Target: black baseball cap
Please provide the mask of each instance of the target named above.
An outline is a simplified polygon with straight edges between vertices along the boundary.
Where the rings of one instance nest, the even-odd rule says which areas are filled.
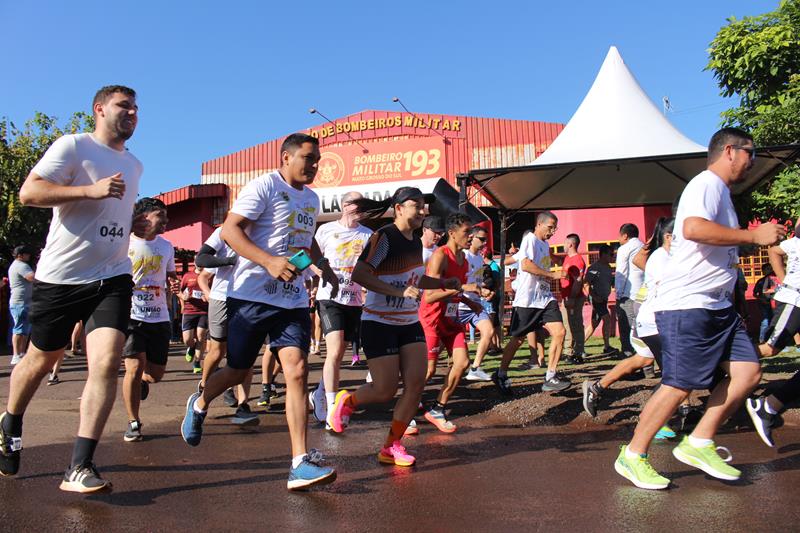
[[[444,223],[441,217],[437,216],[429,216],[424,219],[422,227],[427,228],[437,233],[445,233]]]
[[[436,199],[435,195],[431,194],[425,194],[419,189],[415,187],[400,187],[395,192],[392,198],[392,205],[401,204],[408,200],[422,198],[426,204],[431,204],[435,203]]]

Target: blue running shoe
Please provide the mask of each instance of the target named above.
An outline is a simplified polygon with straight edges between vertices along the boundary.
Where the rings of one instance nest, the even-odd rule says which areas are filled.
[[[659,440],[666,440],[671,439],[676,437],[676,433],[668,426],[666,425],[659,429],[654,438],[654,439]]]
[[[322,454],[315,449],[311,449],[306,455],[298,467],[290,469],[287,485],[288,490],[305,490],[315,486],[329,484],[336,480],[336,472],[333,468],[320,466],[323,459]]]
[[[191,395],[187,401],[186,412],[184,419],[181,426],[181,433],[185,442],[191,446],[197,446],[200,442],[202,435],[202,426],[206,413],[199,414],[194,411],[194,404],[196,400],[202,393],[196,392]]]
[[[316,389],[309,394],[309,403],[313,412],[314,417],[320,422],[325,422],[327,418],[327,403],[324,386],[324,383],[321,381]]]

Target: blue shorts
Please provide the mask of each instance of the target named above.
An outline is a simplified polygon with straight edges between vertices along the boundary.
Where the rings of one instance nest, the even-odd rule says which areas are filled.
[[[227,302],[228,321],[227,354],[227,365],[232,368],[242,370],[249,369],[253,366],[266,339],[270,338],[270,348],[274,351],[288,347],[298,347],[306,356],[310,343],[311,322],[307,307],[292,309],[283,308],[263,303],[247,301],[228,297]]]
[[[709,389],[715,381],[714,374],[721,363],[727,361],[735,361],[759,363],[759,357],[741,319],[732,306],[721,310],[694,309],[667,311],[659,311],[655,313],[656,322],[662,345],[662,384],[688,390]]]
[[[467,308],[459,307],[457,319],[459,323],[465,326],[469,324],[476,328],[479,322],[483,320],[490,320],[488,313],[485,309],[480,313],[476,313]]]
[[[31,324],[29,316],[29,310],[27,304],[10,304],[9,309],[13,322],[12,334],[18,335],[29,336],[31,329]]]

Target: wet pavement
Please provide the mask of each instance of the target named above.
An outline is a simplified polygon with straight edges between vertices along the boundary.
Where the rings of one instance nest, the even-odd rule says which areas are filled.
[[[120,396],[95,457],[103,475],[114,483],[114,492],[86,497],[58,490],[58,484],[69,459],[85,369],[83,358],[65,362],[61,384],[49,388],[43,384],[26,415],[22,466],[18,477],[0,479],[0,517],[6,531],[112,531],[215,530],[336,531],[652,531],[659,530],[744,531],[796,531],[800,505],[800,428],[791,416],[776,433],[777,448],[767,449],[749,427],[727,426],[716,442],[734,452],[734,464],[745,473],[739,482],[719,482],[671,457],[672,443],[658,443],[652,449],[652,464],[674,482],[670,490],[657,492],[637,489],[615,473],[612,466],[620,444],[630,436],[633,419],[621,414],[636,409],[634,396],[643,387],[636,382],[620,382],[620,392],[606,418],[594,423],[576,407],[577,386],[560,396],[538,394],[504,403],[489,384],[472,384],[460,388],[452,408],[458,432],[445,436],[418,417],[421,435],[404,439],[406,446],[419,460],[413,469],[380,465],[374,456],[385,435],[389,413],[387,405],[356,414],[345,435],[327,434],[315,424],[309,433],[309,445],[323,451],[339,472],[336,483],[307,493],[291,493],[286,490],[289,441],[279,397],[272,412],[260,412],[261,426],[245,430],[233,426],[227,421],[233,410],[216,401],[207,417],[203,442],[195,449],[186,445],[178,434],[186,398],[197,384],[181,357],[172,357],[165,381],[152,387],[142,410],[146,440],[127,444],[121,439],[127,421]],[[0,401],[5,404],[8,387],[8,367],[0,367]],[[353,386],[362,381],[365,370],[344,371],[344,384]],[[312,358],[312,381],[316,380],[322,363]],[[574,412],[559,419],[548,411]],[[523,420],[508,414],[530,412]]]

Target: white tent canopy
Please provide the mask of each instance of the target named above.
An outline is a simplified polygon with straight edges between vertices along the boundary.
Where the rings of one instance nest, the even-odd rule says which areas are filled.
[[[467,176],[467,183],[479,188],[497,206],[506,210],[605,207],[672,203],[690,179],[706,167],[706,148],[687,138],[668,121],[639,85],[616,49],[612,45],[591,88],[565,128],[545,152],[529,166],[472,170]],[[747,179],[734,188],[734,193],[749,190],[793,161],[800,155],[800,147],[794,145],[759,150],[756,162]]]

